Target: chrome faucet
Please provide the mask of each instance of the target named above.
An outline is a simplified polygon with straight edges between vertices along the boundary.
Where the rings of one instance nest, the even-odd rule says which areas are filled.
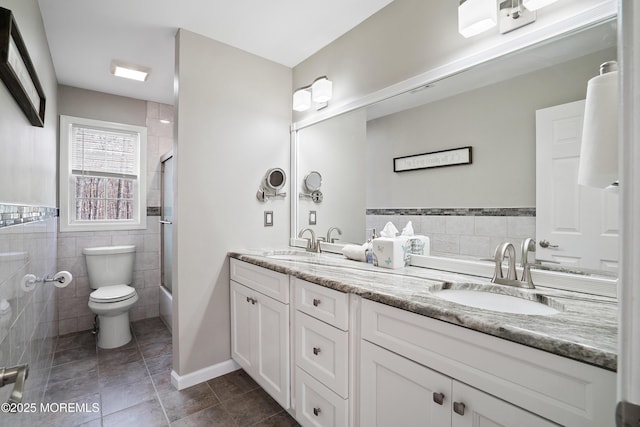
[[[528,260],[529,252],[534,252],[536,249],[536,243],[534,239],[530,238],[527,238],[522,241],[521,248],[521,263],[523,270],[521,281],[527,283],[529,288],[534,288],[533,282],[530,269],[531,265]]]
[[[339,239],[335,238],[332,238],[331,235],[334,230],[337,231],[338,235],[342,235],[342,231],[337,227],[330,227],[328,231],[327,230],[326,242],[330,243],[334,243]]]
[[[502,242],[496,249],[494,257],[495,267],[494,274],[492,280],[493,283],[512,286],[523,287],[533,289],[534,287],[531,278],[527,260],[524,257],[522,261],[525,267],[522,280],[518,280],[516,268],[516,253],[515,248],[512,243],[506,242]],[[530,242],[525,240],[522,245],[523,256],[528,256],[528,252],[532,243],[535,250],[535,242]],[[507,275],[505,278],[502,270],[502,266],[505,256],[509,259]]]
[[[309,228],[305,228],[299,232],[298,237],[302,239],[304,232],[309,231],[311,235],[311,238],[307,238],[307,243],[306,250],[309,252],[319,252],[320,247],[316,238],[316,236],[313,230]]]
[[[21,403],[22,401],[25,382],[28,376],[29,367],[28,364],[17,366],[10,368],[0,368],[0,388],[7,384],[15,384],[9,398],[9,403]]]

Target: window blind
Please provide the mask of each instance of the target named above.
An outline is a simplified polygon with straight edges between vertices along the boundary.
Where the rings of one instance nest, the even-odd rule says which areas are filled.
[[[136,179],[137,175],[136,147],[138,143],[138,134],[133,132],[126,132],[94,128],[74,125],[72,129],[71,142],[71,168],[73,174]]]

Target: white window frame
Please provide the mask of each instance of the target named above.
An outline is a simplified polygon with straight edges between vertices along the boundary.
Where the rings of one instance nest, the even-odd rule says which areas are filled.
[[[60,232],[89,231],[105,231],[146,229],[147,191],[146,179],[147,171],[147,127],[60,115],[60,162],[59,185],[60,209]],[[134,207],[134,218],[130,220],[75,220],[75,182],[72,174],[71,149],[72,127],[75,125],[135,133],[138,135],[137,154],[137,181],[135,186]]]

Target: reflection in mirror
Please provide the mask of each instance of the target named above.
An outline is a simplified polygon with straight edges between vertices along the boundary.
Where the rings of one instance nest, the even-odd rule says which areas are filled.
[[[296,184],[301,194],[317,194],[322,184],[321,203],[316,203],[313,197],[298,197],[297,224],[298,230],[308,226],[309,211],[316,211],[316,224],[311,226],[318,236],[325,236],[331,227],[337,227],[342,231],[342,235],[333,235],[332,239],[337,239],[335,243],[364,242],[365,230],[365,167],[364,162],[366,127],[366,112],[362,110],[342,115],[298,131],[298,172]],[[322,176],[318,173],[308,171],[322,171]]]
[[[417,89],[360,110],[342,115],[300,130],[298,134],[299,171],[322,170],[326,182],[333,181],[336,171],[342,184],[327,192],[319,220],[330,212],[332,222],[327,226],[339,226],[345,235],[343,241],[364,242],[366,228],[381,229],[388,220],[400,230],[411,220],[416,232],[431,237],[431,254],[459,257],[490,258],[499,242],[508,241],[518,245],[524,238],[536,237],[536,110],[584,99],[588,80],[597,74],[600,63],[616,59],[616,30],[614,20],[494,60],[440,81],[427,83]],[[447,149],[461,146],[473,146],[474,164],[463,167],[431,169],[393,173],[392,158]],[[356,222],[360,230],[352,230],[345,221],[353,221],[359,210],[346,208],[343,202],[357,196],[358,188],[363,188],[366,195],[366,221]],[[356,147],[337,140],[352,133],[354,116],[365,140]],[[304,226],[308,210],[300,199],[298,227]],[[318,156],[326,160],[322,168],[312,163]],[[331,167],[331,159],[339,161],[342,167]],[[355,169],[364,164],[359,174]],[[304,178],[297,175],[298,184]]]

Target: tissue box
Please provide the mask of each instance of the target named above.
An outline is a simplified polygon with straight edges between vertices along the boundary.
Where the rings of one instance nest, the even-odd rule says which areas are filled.
[[[381,267],[393,269],[402,268],[408,263],[410,254],[429,255],[430,251],[429,238],[425,236],[417,236],[401,236],[390,238],[379,238],[373,239],[372,243],[373,253],[377,261],[377,265]]]
[[[401,236],[402,237],[384,238],[379,238],[373,239],[372,243],[373,253],[377,261],[377,266],[393,269],[405,267],[405,257],[407,250],[407,246],[406,244],[409,238]]]

